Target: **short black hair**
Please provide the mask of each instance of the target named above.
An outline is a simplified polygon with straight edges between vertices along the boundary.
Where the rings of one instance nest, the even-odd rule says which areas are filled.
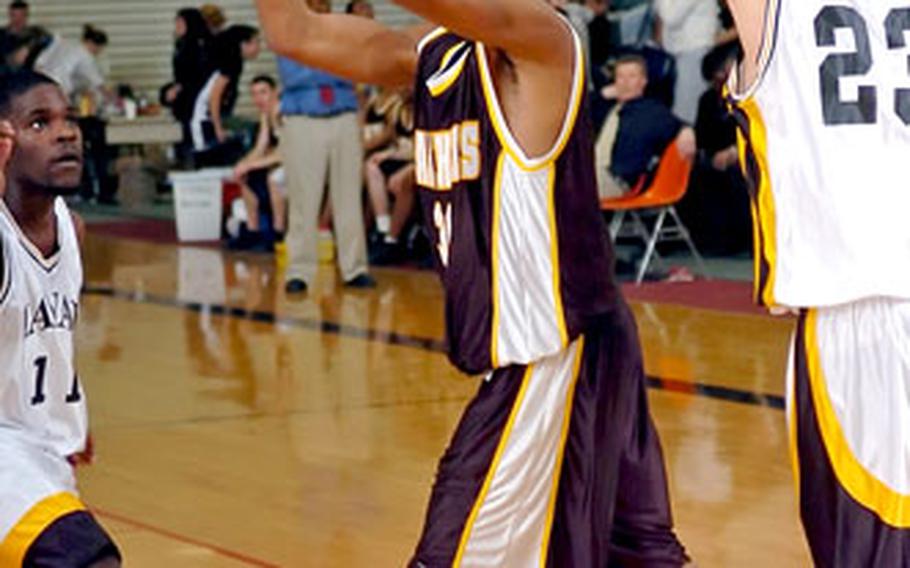
[[[89,24],[83,25],[83,32],[82,37],[83,41],[89,42],[99,46],[106,46],[108,43],[108,36],[104,31]]]
[[[17,70],[0,73],[0,116],[6,116],[9,112],[11,104],[14,100],[35,88],[42,85],[58,85],[58,83],[46,75],[30,69],[20,69]]]
[[[250,84],[255,85],[261,83],[267,84],[273,89],[277,89],[277,83],[275,79],[271,76],[266,74],[261,74],[256,76],[251,80]]]
[[[238,46],[242,43],[244,43],[259,37],[259,31],[256,27],[244,24],[237,24],[231,26],[226,30],[220,34],[226,41],[235,42]]]
[[[9,10],[29,10],[29,4],[22,0],[17,0],[9,3]]]

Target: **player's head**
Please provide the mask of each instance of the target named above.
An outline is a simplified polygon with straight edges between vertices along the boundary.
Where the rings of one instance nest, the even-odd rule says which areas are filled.
[[[647,62],[643,57],[636,55],[629,55],[620,58],[615,65],[615,83],[617,98],[620,102],[626,102],[639,98],[643,96],[647,87],[648,79]]]
[[[20,70],[0,75],[0,119],[10,122],[16,132],[16,147],[7,166],[8,191],[37,191],[52,195],[72,195],[79,189],[82,175],[82,136],[75,118],[75,112],[60,87],[49,77],[30,70]]]
[[[251,97],[254,104],[260,112],[268,112],[273,109],[278,100],[278,93],[277,84],[274,78],[268,75],[257,75],[251,82],[250,87]]]
[[[29,6],[27,2],[20,0],[9,2],[8,11],[9,27],[14,31],[18,33],[22,31],[28,26],[29,12]]]

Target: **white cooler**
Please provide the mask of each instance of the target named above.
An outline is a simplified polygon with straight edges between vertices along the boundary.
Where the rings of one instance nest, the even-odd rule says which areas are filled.
[[[168,175],[173,187],[177,234],[178,240],[182,242],[207,241],[220,241],[222,216],[222,181],[230,178],[232,174],[231,168],[212,168],[191,172],[174,172]]]

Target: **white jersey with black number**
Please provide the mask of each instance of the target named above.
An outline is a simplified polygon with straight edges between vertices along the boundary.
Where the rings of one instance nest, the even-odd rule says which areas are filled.
[[[74,329],[79,315],[79,297],[83,276],[79,247],[71,215],[63,200],[58,198],[54,207],[57,220],[57,251],[46,259],[22,232],[5,205],[0,202],[0,243],[2,247],[2,278],[0,282],[0,450],[6,440],[16,438],[61,456],[66,456],[83,451],[87,433],[86,403],[74,367]]]
[[[876,296],[910,298],[910,181],[906,167],[910,157],[910,2],[894,0],[768,0],[768,15],[758,80],[746,90],[739,89],[737,78],[732,78],[733,104],[742,133],[740,154],[752,189],[756,252],[756,296],[764,305],[807,306],[830,306]]]

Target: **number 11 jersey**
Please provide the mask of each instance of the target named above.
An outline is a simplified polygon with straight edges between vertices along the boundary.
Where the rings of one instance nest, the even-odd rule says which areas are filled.
[[[57,220],[57,251],[46,259],[22,232],[5,204],[0,200],[0,327],[0,451],[8,453],[11,447],[25,446],[42,448],[59,457],[65,457],[84,450],[87,432],[86,405],[74,367],[73,335],[79,312],[79,298],[83,276],[78,242],[70,212],[62,199],[58,197],[54,208]]]
[[[756,299],[766,306],[816,307],[836,305],[876,296],[910,298],[910,179],[903,167],[910,159],[910,2],[879,0],[768,0],[765,31],[756,81],[745,90],[735,72],[730,82],[732,104],[740,129],[740,160],[750,182],[754,223]]]

